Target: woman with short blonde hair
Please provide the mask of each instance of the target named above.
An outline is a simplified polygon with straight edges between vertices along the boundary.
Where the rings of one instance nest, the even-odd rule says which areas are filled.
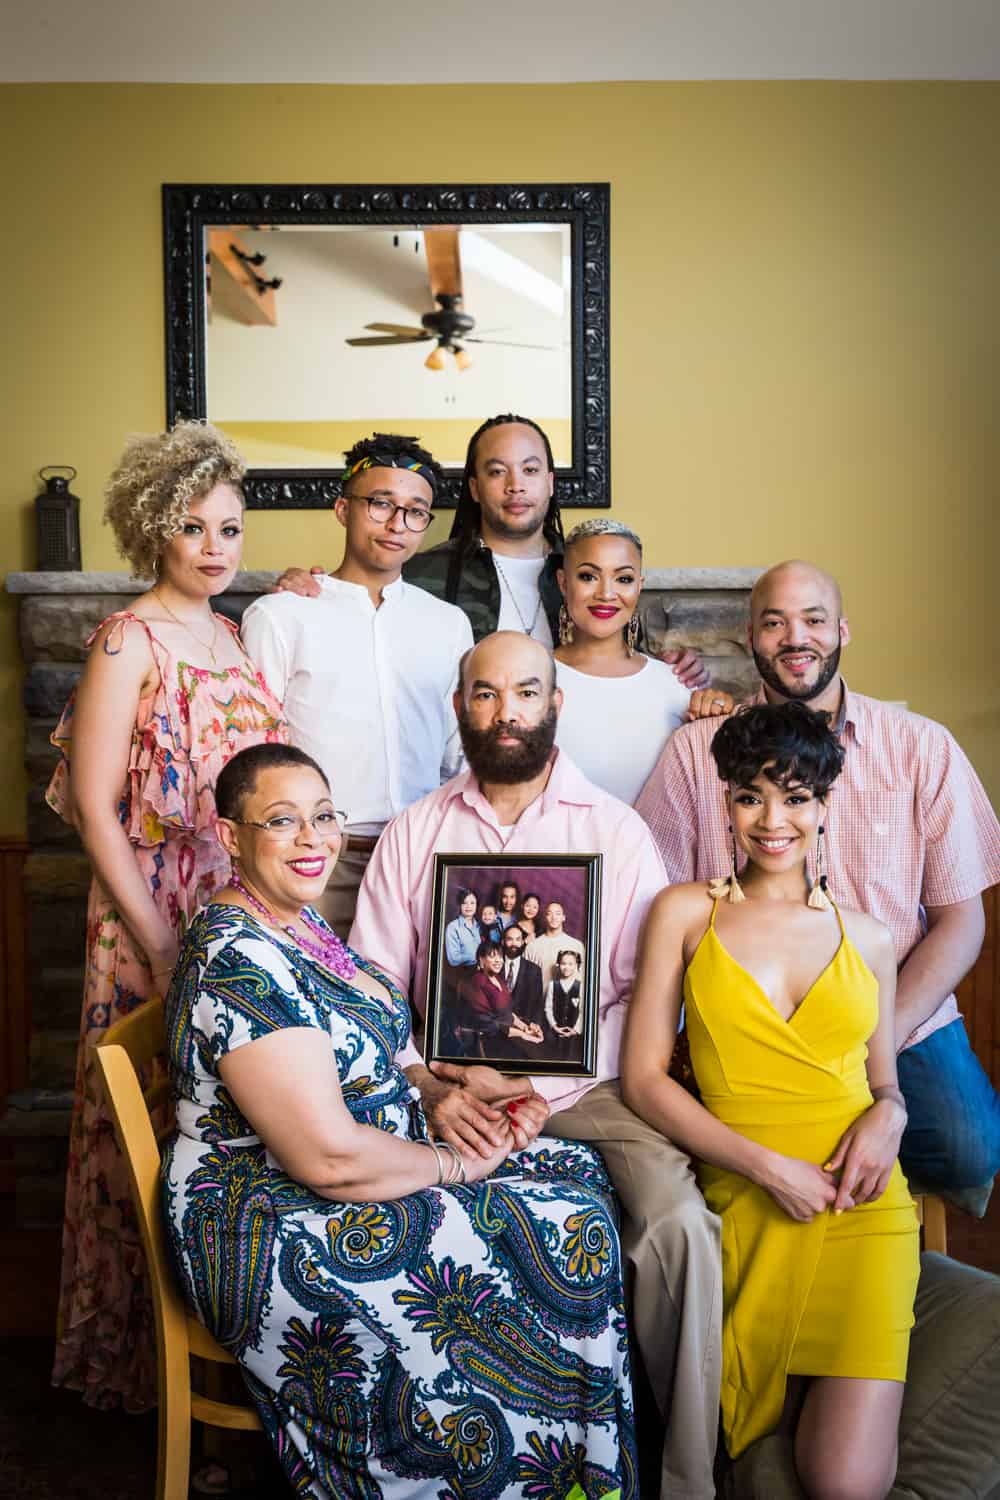
[[[83,673],[52,738],[63,755],[48,791],[49,804],[77,828],[94,870],[88,906],[84,999],[69,1158],[55,1383],[81,1390],[89,1404],[144,1409],[155,1402],[156,1375],[152,1317],[138,1234],[130,1213],[128,1180],[91,1072],[92,1048],[108,1026],[151,995],[163,993],[190,917],[228,879],[228,863],[215,838],[214,782],[223,765],[244,745],[287,738],[282,710],[241,646],[237,631],[210,603],[231,583],[240,562],[243,536],[243,462],[228,438],[207,423],[187,421],[160,435],[131,438],[107,488],[105,516],[135,577],[155,577],[155,585],[96,629]]]

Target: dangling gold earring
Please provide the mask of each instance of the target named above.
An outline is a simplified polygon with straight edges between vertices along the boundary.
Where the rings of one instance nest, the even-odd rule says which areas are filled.
[[[746,901],[746,897],[738,881],[737,870],[737,853],[735,837],[730,823],[729,830],[731,838],[731,860],[732,864],[731,873],[728,877],[720,877],[709,882],[709,893],[713,900],[725,899],[730,904],[738,904]]]
[[[559,614],[559,643],[563,646],[571,644],[574,639],[574,625],[564,602],[560,607]]]
[[[639,621],[638,612],[635,612],[630,618],[624,630],[626,652],[628,657],[633,657],[635,653],[639,631]]]
[[[825,830],[824,825],[819,824],[816,849],[816,877],[811,888],[807,903],[810,908],[820,910],[829,910],[832,904],[827,892],[827,877],[824,871],[824,856],[823,837]]]

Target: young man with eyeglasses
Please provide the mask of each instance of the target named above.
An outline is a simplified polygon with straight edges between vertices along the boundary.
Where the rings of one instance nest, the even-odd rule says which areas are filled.
[[[552,447],[543,429],[532,419],[506,412],[483,422],[469,440],[462,484],[449,539],[416,554],[403,571],[408,582],[465,611],[477,642],[497,630],[524,633],[550,648],[559,643],[561,594],[556,578],[564,545]],[[663,657],[686,688],[705,689],[711,677],[697,653],[687,648],[665,652]],[[282,574],[277,586],[307,596],[316,594],[316,574],[293,566]]]
[[[338,805],[346,809],[348,841],[318,907],[340,936],[346,938],[353,916],[357,890],[380,831],[389,820],[454,774],[462,758],[452,701],[459,659],[474,644],[468,619],[461,610],[402,580],[401,568],[416,551],[430,522],[441,471],[436,461],[412,438],[376,433],[347,452],[342,492],[333,509],[347,536],[341,566],[317,577],[318,598],[284,592],[262,596],[246,611],[241,629],[244,645],[284,704],[293,743],[311,754],[325,770]]]

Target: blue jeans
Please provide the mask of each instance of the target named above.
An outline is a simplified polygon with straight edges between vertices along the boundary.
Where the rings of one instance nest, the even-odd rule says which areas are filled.
[[[962,1019],[957,1019],[897,1056],[899,1081],[908,1109],[908,1125],[901,1141],[900,1160],[905,1174],[928,1188],[950,1189],[969,1188],[990,1182],[1000,1168],[1000,1099],[970,1045]]]

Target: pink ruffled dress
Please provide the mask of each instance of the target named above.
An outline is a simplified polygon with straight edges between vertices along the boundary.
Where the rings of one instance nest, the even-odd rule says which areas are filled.
[[[152,984],[148,962],[95,877],[89,892],[83,1010],[70,1141],[54,1383],[83,1391],[87,1404],[145,1410],[156,1401],[156,1357],[150,1293],[126,1172],[97,1088],[92,1047],[111,1024],[149,996]],[[214,672],[195,667],[174,656],[143,621],[128,611],[108,618],[146,631],[161,682],[139,705],[118,813],[157,907],[180,939],[193,916],[229,879],[230,862],[215,839],[214,783],[224,764],[243,747],[267,741],[288,741],[283,709],[247,656],[243,664]],[[73,821],[69,777],[75,692],[51,738],[64,755],[46,792],[48,803],[68,821]]]

